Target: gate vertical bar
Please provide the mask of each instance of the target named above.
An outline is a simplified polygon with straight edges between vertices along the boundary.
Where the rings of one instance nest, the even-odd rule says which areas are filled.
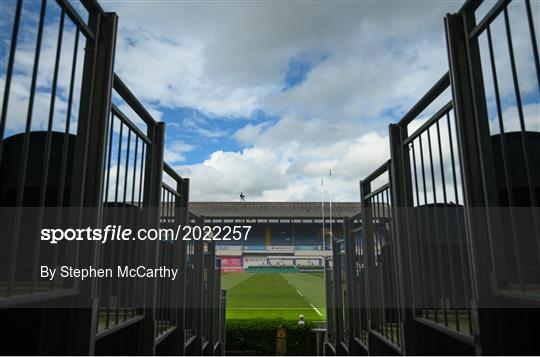
[[[205,307],[207,314],[205,317],[204,322],[206,325],[206,330],[207,334],[206,338],[209,344],[206,354],[212,355],[215,341],[213,331],[213,325],[217,322],[214,319],[214,314],[213,310],[217,307],[214,306],[215,282],[215,242],[208,242],[208,248],[207,256],[208,254],[207,273],[207,294],[206,299],[207,303]]]
[[[331,265],[332,261],[329,256],[325,256],[324,260],[325,278],[325,285],[326,307],[327,328],[326,339],[324,346],[324,355],[335,355],[335,339],[336,334],[335,319],[335,303],[333,300],[333,291],[334,289],[333,274],[331,274]]]
[[[105,166],[105,156],[107,144],[107,132],[113,82],[114,64],[118,18],[116,14],[93,11],[90,15],[89,23],[94,32],[95,36],[93,40],[87,40],[82,82],[82,91],[74,159],[72,190],[72,204],[75,224],[84,227],[98,227],[101,221],[103,178],[102,174]],[[79,283],[78,306],[92,306],[92,308],[74,309],[71,322],[74,336],[70,340],[69,351],[73,354],[93,354],[94,350],[97,313],[97,300],[95,296],[95,279],[88,279]],[[95,265],[97,250],[93,241],[81,241],[78,250],[79,254],[77,263],[83,266]],[[77,256],[77,250],[72,256]]]
[[[335,331],[335,345],[336,355],[342,355],[346,354],[346,350],[343,348],[342,343],[344,335],[343,307],[342,292],[342,281],[341,276],[343,267],[342,266],[340,256],[340,244],[331,236],[333,261],[333,290]]]
[[[177,324],[176,353],[179,355],[185,355],[185,331],[186,325],[185,321],[186,311],[186,296],[187,284],[186,280],[187,260],[187,247],[186,243],[182,238],[177,244],[180,244],[179,255],[179,283],[180,285],[178,293],[179,295],[178,299],[177,320]],[[188,213],[189,191],[189,179],[182,179],[182,181],[177,182],[177,190],[180,194],[181,199],[176,201],[175,210],[175,219],[176,223],[183,227],[188,224]]]
[[[371,204],[365,198],[371,191],[371,186],[369,180],[368,182],[360,181],[361,210],[362,218],[362,229],[366,260],[365,273],[367,303],[368,327],[368,331],[376,326],[376,322],[374,320],[378,318],[375,312],[378,306],[375,294],[377,281],[376,283],[373,273],[375,266],[375,256],[372,229],[372,213]],[[368,332],[368,343],[369,353],[373,355],[370,332]]]
[[[145,173],[145,191],[144,195],[145,223],[153,228],[158,228],[160,219],[161,189],[163,166],[164,147],[165,127],[165,123],[160,122],[148,127],[148,136],[151,141],[151,145],[148,145],[148,149]],[[148,279],[145,284],[144,319],[142,323],[141,336],[139,342],[141,354],[148,355],[155,355],[156,318],[157,288],[157,283],[156,279]],[[156,267],[159,260],[159,241],[146,241],[147,267],[150,268]]]
[[[413,207],[413,193],[409,153],[404,150],[403,140],[407,137],[407,128],[394,124],[390,124],[389,129],[391,160],[389,178],[391,187],[394,216],[395,240],[399,275],[399,282],[403,316],[403,333],[402,340],[404,354],[421,354],[421,343],[418,329],[414,327],[415,304],[419,299],[418,295],[422,289],[415,289],[414,277],[420,277],[420,272],[412,269],[418,270],[418,264],[410,264],[410,261],[418,261],[417,236],[410,215]]]
[[[357,283],[355,277],[354,269],[356,269],[355,256],[355,247],[354,236],[350,234],[352,222],[348,219],[344,219],[344,239],[346,259],[347,263],[345,269],[346,269],[347,279],[346,283],[347,287],[347,301],[348,299],[347,314],[349,317],[347,321],[349,327],[348,346],[348,351],[349,355],[358,355],[360,351],[360,348],[354,338],[359,332],[355,330],[354,319],[359,317],[358,312],[359,307],[356,298],[358,296],[357,291]]]
[[[193,295],[192,307],[194,316],[193,327],[195,335],[195,339],[193,343],[193,348],[192,353],[198,355],[202,354],[203,340],[203,314],[204,282],[204,244],[194,244],[194,272],[193,277],[195,282],[194,284],[195,291]],[[195,216],[195,222],[193,226],[204,225],[204,217]]]
[[[493,250],[489,238],[498,232],[493,226],[494,221],[488,211],[489,207],[497,207],[497,198],[495,189],[488,178],[495,176],[491,160],[489,161],[491,146],[489,142],[489,131],[485,105],[479,98],[484,96],[480,60],[477,45],[470,48],[466,29],[470,29],[473,22],[472,14],[460,14],[448,15],[445,20],[452,92],[456,118],[458,140],[463,179],[466,216],[466,224],[473,282],[472,309],[473,314],[472,326],[478,354],[496,354],[501,349],[494,341],[500,341],[499,337],[497,312],[493,309],[481,308],[485,306],[494,307],[496,302],[491,292],[494,285],[492,270],[492,261],[504,262],[504,256]],[[480,340],[480,330],[483,336]]]

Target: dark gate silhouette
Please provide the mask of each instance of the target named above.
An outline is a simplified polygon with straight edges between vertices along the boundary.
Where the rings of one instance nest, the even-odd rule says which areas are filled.
[[[157,122],[114,71],[118,19],[116,14],[104,12],[96,0],[84,0],[77,4],[66,0],[33,2],[15,1],[11,37],[5,67],[0,132],[0,221],[2,232],[0,240],[0,318],[5,329],[2,351],[9,354],[210,354],[224,354],[225,292],[220,290],[219,277],[220,264],[212,246],[189,244],[182,240],[157,242],[153,241],[111,242],[106,247],[92,242],[84,241],[53,245],[36,239],[42,227],[104,227],[111,225],[133,228],[175,228],[179,225],[200,225],[201,219],[189,220],[189,182],[164,161],[165,123]],[[149,279],[144,283],[131,279],[55,279],[51,281],[40,278],[38,270],[40,265],[59,266],[66,265],[102,267],[143,265],[148,268],[163,266],[179,268],[179,277],[174,281],[167,279]],[[32,58],[28,71],[17,65],[18,56]],[[18,85],[25,74],[29,78],[22,94]],[[40,14],[36,22],[27,17],[28,9]],[[48,112],[42,112],[40,105],[45,100],[48,104]],[[45,41],[54,27],[54,41]],[[51,58],[53,63],[50,73],[44,73]]]

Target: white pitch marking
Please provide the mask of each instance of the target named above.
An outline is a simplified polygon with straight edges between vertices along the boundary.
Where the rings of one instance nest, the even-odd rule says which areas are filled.
[[[303,297],[303,294],[298,290],[296,290],[299,295]]]
[[[280,274],[284,280],[286,280],[289,285],[292,285],[292,283],[280,273]]]
[[[309,303],[310,305],[315,311],[318,315],[322,317],[323,316],[321,312],[311,303]]]
[[[229,307],[226,309],[233,310],[302,310],[306,308],[304,307],[278,307],[274,308],[258,307]]]

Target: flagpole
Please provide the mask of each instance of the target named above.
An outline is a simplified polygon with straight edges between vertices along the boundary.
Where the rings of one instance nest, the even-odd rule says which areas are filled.
[[[324,180],[325,179],[321,178],[321,194],[322,224],[322,235],[323,261],[324,277],[326,282],[326,249],[325,244],[326,246],[325,229],[325,224],[324,203]]]
[[[322,225],[323,243],[323,249],[324,247],[326,242],[325,241],[325,219],[324,200],[324,179],[321,179],[321,199],[322,217]]]
[[[330,190],[328,190],[329,206],[329,210],[330,228],[330,234],[329,241],[330,239],[330,244],[332,244],[333,235],[332,216],[332,199],[331,195]],[[330,182],[331,182],[332,177],[332,173],[330,168],[329,174]]]

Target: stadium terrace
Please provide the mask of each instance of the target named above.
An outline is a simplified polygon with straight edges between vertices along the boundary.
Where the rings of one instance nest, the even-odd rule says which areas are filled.
[[[252,226],[250,233],[245,241],[216,242],[216,255],[221,257],[221,269],[225,272],[256,272],[262,269],[271,269],[277,271],[322,271],[325,257],[331,255],[331,237],[338,237],[343,235],[343,222],[345,218],[358,214],[360,210],[360,204],[355,202],[345,202],[333,203],[331,209],[329,203],[313,202],[190,202],[190,211],[204,218],[206,224],[218,225],[234,223],[248,224]]]

